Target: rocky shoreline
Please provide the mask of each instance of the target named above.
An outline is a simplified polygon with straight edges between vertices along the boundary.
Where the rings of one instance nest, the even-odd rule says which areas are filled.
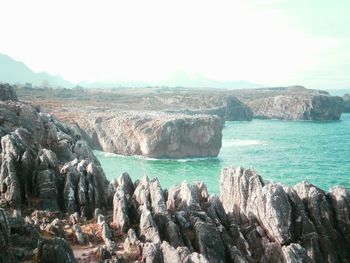
[[[350,262],[350,192],[342,187],[332,188],[328,193],[306,182],[302,182],[292,187],[274,183],[266,183],[253,169],[231,168],[224,169],[220,175],[220,195],[209,194],[204,182],[189,183],[184,182],[167,190],[162,188],[157,178],[150,179],[146,176],[133,182],[128,174],[124,173],[116,180],[108,181],[100,165],[83,136],[78,126],[62,122],[27,103],[19,102],[14,92],[4,90],[1,94],[0,109],[1,132],[0,205],[0,262],[194,262],[338,262]]]
[[[41,210],[21,209],[0,209],[0,238],[2,242],[0,257],[7,262],[27,261],[48,262],[205,262],[349,262],[350,254],[350,225],[349,220],[350,194],[346,189],[339,187],[333,188],[327,193],[313,185],[303,182],[291,187],[270,183],[264,183],[261,177],[253,170],[240,168],[228,168],[223,170],[220,181],[220,196],[209,194],[204,183],[200,182],[192,184],[185,182],[168,190],[162,188],[157,178],[150,180],[147,176],[133,182],[127,173],[123,173],[118,179],[109,184],[107,197],[113,194],[112,206],[104,209],[96,208],[93,217],[86,217],[78,213],[71,213],[55,210]]]

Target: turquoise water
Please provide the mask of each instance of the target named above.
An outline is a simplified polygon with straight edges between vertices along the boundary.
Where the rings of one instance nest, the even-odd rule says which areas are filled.
[[[219,192],[219,174],[223,167],[231,166],[235,167],[239,166],[252,167],[266,180],[292,185],[303,180],[306,180],[325,190],[336,185],[341,185],[350,189],[350,114],[343,114],[341,121],[323,122],[317,122],[265,120],[254,120],[250,122],[226,122],[223,132],[223,145],[218,158],[170,160],[157,160],[140,157],[128,157],[95,151],[96,155],[100,161],[108,179],[117,178],[123,171],[127,171],[134,180],[146,174],[150,177],[158,177],[163,187],[167,188],[184,180],[190,181],[205,181],[210,192]]]

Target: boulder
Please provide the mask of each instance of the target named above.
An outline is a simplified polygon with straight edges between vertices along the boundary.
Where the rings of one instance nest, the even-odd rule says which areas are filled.
[[[152,242],[147,242],[143,244],[142,251],[142,261],[146,263],[154,263],[163,262],[162,252],[161,252],[159,244],[156,244]]]
[[[126,232],[130,224],[130,219],[129,221],[127,202],[125,195],[125,193],[121,186],[118,186],[117,190],[114,197],[113,204],[113,223],[124,232]]]
[[[55,238],[51,240],[43,240],[39,242],[37,258],[39,262],[56,263],[70,263],[70,262],[74,263],[76,262],[74,257],[73,252],[68,242],[61,238]]]
[[[170,245],[170,244],[165,241],[163,241],[161,245],[161,248],[163,256],[164,263],[182,263],[180,256],[176,249]]]
[[[141,240],[145,242],[152,242],[156,244],[158,244],[161,242],[157,225],[156,225],[151,213],[145,206],[144,208],[143,206],[140,220],[139,231]]]
[[[17,95],[13,87],[10,85],[6,83],[0,83],[0,100],[5,101],[7,100],[18,101]]]

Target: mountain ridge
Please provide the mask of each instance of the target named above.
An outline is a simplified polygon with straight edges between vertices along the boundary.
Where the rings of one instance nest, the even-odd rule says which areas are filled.
[[[52,87],[71,87],[75,85],[59,76],[57,75],[52,75],[46,72],[35,72],[31,69],[24,63],[16,60],[5,54],[0,54],[0,81],[7,82],[12,84],[16,84],[20,83],[21,84],[30,83],[36,86],[40,86],[44,85]]]

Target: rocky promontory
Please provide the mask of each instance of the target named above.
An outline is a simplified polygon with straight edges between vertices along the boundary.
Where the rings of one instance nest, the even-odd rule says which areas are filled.
[[[343,102],[343,98],[336,96],[331,96],[328,92],[316,90],[310,90],[300,86],[295,86],[295,87],[267,89],[256,89],[253,95],[251,91],[247,91],[240,94],[237,91],[237,97],[247,104],[253,112],[254,118],[267,119],[298,120],[315,120],[319,121],[334,120],[339,120],[342,112]]]
[[[222,134],[222,130],[223,126],[220,118],[214,115],[205,115],[201,114],[189,115],[177,113],[149,112],[136,112],[132,111],[124,112],[110,112],[82,114],[77,121],[85,132],[87,139],[94,148],[113,153],[127,155],[140,155],[159,158],[202,157],[217,156],[221,148]]]

